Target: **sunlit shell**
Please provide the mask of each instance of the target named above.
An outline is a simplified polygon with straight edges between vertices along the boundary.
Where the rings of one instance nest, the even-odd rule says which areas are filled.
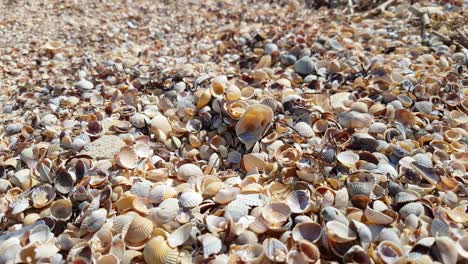
[[[185,208],[192,208],[197,206],[200,205],[203,200],[203,199],[202,195],[194,191],[190,191],[190,190],[182,193],[179,198],[180,204]]]
[[[63,168],[61,168],[56,172],[54,180],[55,184],[54,186],[57,191],[63,194],[66,194],[70,192],[73,188],[75,183],[75,179],[74,175]]]
[[[277,160],[279,164],[285,167],[289,167],[294,165],[301,159],[302,155],[302,151],[298,148],[295,147],[288,144],[284,144],[280,146],[275,150],[274,155],[275,159]]]
[[[0,262],[4,263],[15,262],[17,256],[20,251],[21,251],[22,247],[19,238],[15,237],[11,237],[0,244]]]
[[[228,204],[225,208],[225,214],[227,214],[235,221],[237,221],[242,217],[248,214],[250,207],[241,202],[234,200],[234,201]]]
[[[288,252],[288,250],[285,244],[279,240],[274,238],[268,238],[263,241],[263,244],[265,255],[268,259],[274,262],[280,262],[278,263],[284,262],[286,261],[286,257]]]
[[[196,93],[195,91],[196,103],[196,107],[200,109],[202,108],[210,102],[212,94],[211,93],[209,89],[199,89]]]
[[[158,130],[165,134],[167,137],[172,130],[172,129],[171,125],[169,121],[165,116],[162,115],[158,115],[151,119],[150,124],[151,130],[154,131]]]
[[[344,224],[337,221],[328,221],[326,225],[326,234],[328,239],[338,243],[343,243],[351,241],[357,239],[356,235],[353,230]]]
[[[283,225],[288,219],[291,213],[291,210],[288,205],[278,202],[274,202],[276,203],[271,203],[267,205],[267,206],[263,208],[262,213],[263,219],[267,222],[269,226],[274,227],[279,227]]]
[[[320,225],[317,223],[311,222],[307,222],[305,223],[301,223],[296,225],[293,230],[292,232],[292,236],[295,241],[306,240],[313,243],[317,242],[320,238],[322,229]]]
[[[208,215],[205,220],[208,230],[213,233],[216,233],[224,231],[227,227],[227,220],[223,217],[216,216],[212,215]]]
[[[203,176],[203,172],[199,167],[194,164],[188,163],[189,164],[185,164],[179,167],[177,171],[177,177],[179,180],[186,181],[191,177],[194,177]]]
[[[340,222],[346,225],[349,223],[345,216],[342,212],[335,208],[330,206],[326,206],[320,211],[320,215],[322,219],[323,222],[336,221]]]
[[[139,158],[146,158],[150,157],[153,153],[153,151],[150,146],[146,143],[142,142],[139,142],[135,144],[135,151]]]
[[[298,134],[304,137],[309,138],[314,136],[314,132],[311,126],[308,124],[304,122],[299,122],[294,125],[295,132],[296,130]]]
[[[263,135],[266,129],[271,123],[273,120],[273,111],[268,107],[264,105],[260,104],[256,104],[248,107],[238,122],[235,127],[236,134],[239,138],[239,140],[245,144],[249,148],[253,146]]]
[[[414,194],[409,192],[400,192],[396,194],[394,198],[394,202],[397,204],[402,204],[415,201],[419,198]]]
[[[149,241],[144,248],[143,253],[144,258],[146,263],[151,264],[173,264],[177,263],[179,253],[178,250],[170,247],[162,236],[156,236]]]
[[[32,183],[32,179],[31,174],[29,169],[24,169],[17,171],[11,178],[11,183],[12,181],[13,185],[21,188],[24,190],[26,190],[30,188]]]
[[[73,212],[72,204],[70,200],[66,199],[61,199],[53,202],[50,207],[51,216],[56,219],[59,220],[66,220],[70,218]]]
[[[351,151],[343,151],[345,152],[341,152],[337,155],[337,159],[340,163],[349,168],[354,168],[359,159],[359,155]]]
[[[168,236],[167,241],[170,246],[174,248],[179,246],[185,243],[189,237],[191,233],[193,226],[191,223],[188,223],[184,225],[175,230],[175,231]]]
[[[202,244],[203,250],[203,256],[207,259],[210,255],[217,254],[221,251],[222,247],[222,241],[217,237],[209,233],[203,235],[200,239]]]

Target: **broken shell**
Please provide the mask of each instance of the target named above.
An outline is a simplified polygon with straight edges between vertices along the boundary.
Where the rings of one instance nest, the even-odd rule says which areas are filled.
[[[173,233],[171,233],[167,239],[168,244],[172,247],[174,248],[179,246],[185,243],[189,237],[191,233],[193,226],[191,223],[188,223],[184,225],[175,230]]]
[[[274,262],[278,262],[281,263],[286,261],[287,253],[288,255],[288,250],[286,246],[280,240],[273,238],[268,238],[264,240],[262,245],[264,249],[265,255],[268,259]]]

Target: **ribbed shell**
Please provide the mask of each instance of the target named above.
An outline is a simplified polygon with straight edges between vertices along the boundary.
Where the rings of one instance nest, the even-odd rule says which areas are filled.
[[[146,263],[151,264],[176,264],[177,262],[179,253],[177,249],[171,248],[167,243],[162,236],[156,236],[149,241],[146,245],[143,251],[143,255]]]

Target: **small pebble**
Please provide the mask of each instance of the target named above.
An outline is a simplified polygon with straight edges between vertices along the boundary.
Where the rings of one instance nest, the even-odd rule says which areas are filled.
[[[287,67],[293,65],[296,61],[297,60],[295,56],[290,54],[284,53],[282,55],[281,53],[280,60],[282,65]]]
[[[314,68],[314,64],[311,58],[309,57],[303,57],[295,63],[294,68],[296,72],[303,75],[307,75],[313,72]]]

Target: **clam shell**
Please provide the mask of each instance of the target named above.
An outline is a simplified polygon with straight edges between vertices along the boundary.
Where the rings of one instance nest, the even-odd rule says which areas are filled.
[[[294,129],[297,133],[303,137],[308,138],[313,137],[315,134],[311,126],[308,124],[304,122],[299,122],[295,124]]]
[[[34,189],[31,193],[31,198],[33,206],[33,207],[38,208],[42,208],[48,205],[54,200],[56,195],[55,188],[48,184],[46,184]]]
[[[376,252],[377,257],[384,263],[395,263],[403,256],[403,252],[401,248],[396,244],[392,242],[388,241],[384,241],[379,244],[375,250]]]
[[[3,263],[11,263],[15,262],[17,256],[21,250],[22,248],[20,241],[17,237],[13,237],[3,241],[0,245],[0,262]]]
[[[286,261],[287,253],[288,255],[288,250],[285,244],[279,240],[274,238],[268,238],[264,240],[262,245],[264,249],[265,255],[269,260],[277,263],[281,263]]]
[[[206,225],[209,231],[215,234],[224,231],[227,227],[228,221],[223,217],[221,217],[213,215],[207,215],[205,219]]]
[[[235,127],[236,134],[241,142],[245,144],[247,148],[251,148],[258,140],[260,140],[267,127],[270,125],[273,120],[273,111],[267,106],[260,104],[256,104],[248,107],[238,122]]]
[[[116,160],[119,166],[120,166],[127,169],[134,169],[137,165],[138,159],[138,155],[136,151],[131,147],[127,146],[124,146],[117,155]]]
[[[354,168],[356,164],[359,160],[359,155],[351,151],[345,151],[339,153],[336,158],[340,163],[349,168]]]
[[[294,191],[290,193],[289,194],[286,198],[286,203],[289,207],[292,213],[302,213],[307,212],[311,207],[310,200],[310,196],[307,191],[303,191],[299,190],[301,191]]]
[[[362,247],[367,250],[371,243],[373,239],[371,231],[367,225],[355,220],[352,220],[350,224],[350,228],[357,234],[359,238],[359,242]]]
[[[67,199],[61,199],[53,202],[50,207],[50,212],[52,217],[57,220],[67,220],[72,216],[73,210],[71,201]]]
[[[338,243],[343,243],[352,241],[356,239],[357,237],[353,230],[351,229],[346,225],[337,221],[330,221],[326,223],[325,229],[326,235],[328,240]]]
[[[292,232],[292,236],[295,241],[306,240],[313,243],[317,242],[320,238],[322,229],[320,225],[318,223],[310,222],[304,222],[306,223],[301,223],[296,225],[293,230]]]
[[[174,248],[179,246],[185,243],[188,239],[191,233],[193,227],[192,223],[188,223],[184,225],[175,230],[173,233],[171,233],[167,239],[168,244],[172,247]]]
[[[156,236],[149,241],[145,246],[143,252],[144,259],[146,263],[151,264],[176,264],[177,262],[179,253],[178,250],[170,247],[162,236]]]
[[[88,232],[93,233],[99,230],[106,221],[107,219],[107,213],[106,209],[101,208],[92,212],[88,216],[83,219],[81,227]]]

